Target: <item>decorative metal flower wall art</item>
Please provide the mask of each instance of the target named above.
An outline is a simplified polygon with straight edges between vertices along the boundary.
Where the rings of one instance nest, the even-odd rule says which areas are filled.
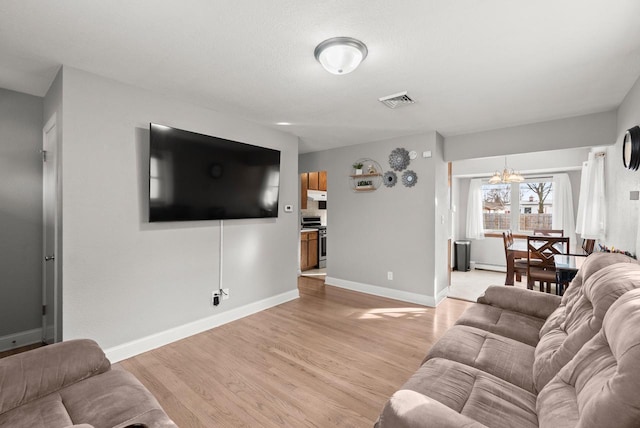
[[[402,148],[395,148],[391,153],[389,157],[389,163],[392,169],[396,171],[401,171],[409,166],[410,160],[409,153],[406,149]]]
[[[408,170],[403,173],[402,178],[402,182],[404,186],[408,187],[412,187],[416,184],[418,179],[417,176],[415,172],[411,170]]]
[[[387,171],[383,176],[383,182],[386,187],[394,187],[397,181],[397,176],[395,172],[391,171]]]

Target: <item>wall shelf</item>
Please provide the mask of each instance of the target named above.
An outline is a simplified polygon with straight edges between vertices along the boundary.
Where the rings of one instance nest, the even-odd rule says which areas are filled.
[[[363,165],[363,174],[356,174],[356,170],[352,167],[348,176],[351,188],[355,192],[372,192],[378,189],[382,182],[382,169],[379,163],[372,159],[366,158],[362,158],[357,160],[354,164],[359,163]]]

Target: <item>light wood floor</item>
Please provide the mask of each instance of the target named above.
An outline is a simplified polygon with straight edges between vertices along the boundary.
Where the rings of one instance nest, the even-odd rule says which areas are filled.
[[[170,417],[181,427],[371,427],[389,396],[404,383],[419,366],[429,346],[449,328],[470,303],[448,298],[435,309],[359,293],[324,285],[321,280],[301,277],[299,281],[300,298],[236,321],[121,362],[122,366],[134,374],[154,394]]]

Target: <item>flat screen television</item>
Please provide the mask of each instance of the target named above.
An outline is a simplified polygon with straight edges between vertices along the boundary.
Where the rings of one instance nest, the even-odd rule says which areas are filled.
[[[149,188],[149,222],[190,221],[224,219],[266,218],[278,217],[280,156],[281,151],[150,123]]]

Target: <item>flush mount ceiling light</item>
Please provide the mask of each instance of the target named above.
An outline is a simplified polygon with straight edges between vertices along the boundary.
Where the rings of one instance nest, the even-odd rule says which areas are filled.
[[[347,74],[355,70],[358,66],[366,57],[368,53],[366,45],[360,41],[349,37],[335,37],[322,42],[315,48],[314,55],[318,62],[329,72],[336,75]]]

